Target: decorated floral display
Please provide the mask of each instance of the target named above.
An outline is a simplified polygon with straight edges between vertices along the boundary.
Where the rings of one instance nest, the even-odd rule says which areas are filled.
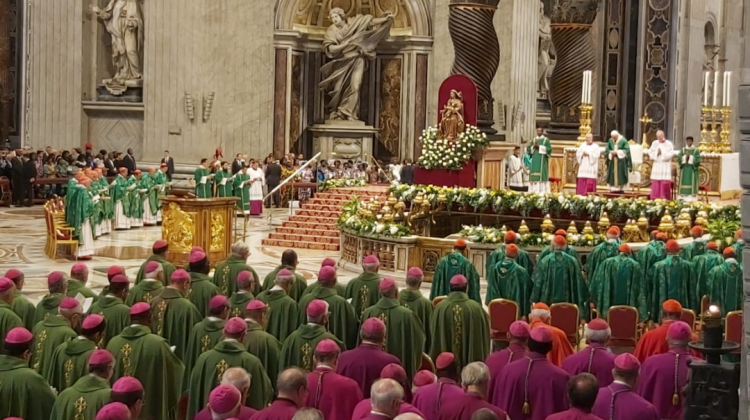
[[[332,188],[359,187],[363,187],[367,185],[366,179],[360,178],[351,179],[345,178],[341,178],[339,179],[331,179],[322,181],[318,185],[318,192],[324,192]]]
[[[442,138],[438,127],[430,127],[424,130],[419,140],[422,145],[422,153],[417,162],[418,166],[428,169],[439,169],[460,170],[472,156],[473,151],[478,148],[483,148],[488,146],[489,142],[485,134],[479,131],[477,127],[470,125],[466,125],[465,131],[459,134],[458,138],[454,141],[450,141]]]
[[[463,228],[459,233],[460,236],[474,243],[491,244],[501,244],[504,242],[505,230],[497,228],[491,228],[480,226],[463,226]],[[552,233],[530,233],[526,234],[520,234],[520,239],[518,243],[524,248],[531,247],[543,247],[551,244],[554,234]],[[569,245],[580,247],[593,247],[606,240],[606,236],[595,233],[596,234],[573,234],[567,236]]]
[[[375,217],[368,217],[360,215],[359,211],[361,207],[361,198],[355,197],[343,205],[343,211],[337,223],[340,230],[363,236],[379,236],[397,238],[411,236],[411,232],[408,226],[397,222],[387,222]]]

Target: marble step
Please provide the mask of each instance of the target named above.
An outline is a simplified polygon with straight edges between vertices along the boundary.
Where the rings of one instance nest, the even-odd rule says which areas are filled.
[[[278,239],[269,239],[262,239],[262,245],[267,246],[301,249],[333,251],[339,251],[340,248],[339,241],[334,244],[328,243],[322,243],[301,241],[297,241]]]
[[[276,233],[288,235],[303,235],[321,237],[326,237],[339,238],[340,233],[337,229],[333,230],[317,229],[310,229],[295,227],[289,227],[284,226],[276,228]]]
[[[318,236],[295,233],[290,234],[274,232],[269,234],[269,239],[283,240],[287,241],[300,242],[322,243],[329,244],[337,244],[341,241],[338,237]]]

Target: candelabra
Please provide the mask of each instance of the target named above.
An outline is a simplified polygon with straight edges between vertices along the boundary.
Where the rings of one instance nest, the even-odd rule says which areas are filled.
[[[580,112],[580,122],[578,142],[579,146],[584,143],[588,134],[591,133],[591,113],[594,106],[590,103],[582,103],[579,108]]]
[[[644,114],[644,116],[638,120],[643,124],[642,131],[642,143],[641,143],[644,149],[648,149],[649,145],[647,139],[647,132],[648,124],[650,124],[653,120],[646,114]]]
[[[718,107],[702,106],[702,121],[701,142],[698,148],[701,152],[708,153],[725,154],[732,153],[730,138],[732,108],[728,106]]]
[[[728,106],[724,106],[726,107],[722,107],[720,111],[722,116],[722,123],[720,136],[721,140],[720,144],[717,143],[716,148],[716,153],[728,154],[733,152],[732,151],[730,140],[731,119],[732,109]]]

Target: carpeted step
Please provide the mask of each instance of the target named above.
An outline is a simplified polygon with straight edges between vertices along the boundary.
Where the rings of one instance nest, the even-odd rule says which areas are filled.
[[[311,204],[305,203],[301,209],[302,210],[306,210],[331,212],[335,212],[339,213],[343,210],[340,204]]]
[[[338,241],[334,244],[319,243],[313,242],[296,241],[273,239],[262,239],[262,245],[267,246],[301,249],[321,250],[330,251],[339,251],[340,247]]]
[[[315,217],[307,215],[293,215],[295,216],[290,216],[288,220],[293,222],[316,223],[328,224],[335,225],[338,219],[338,216],[334,217],[329,217],[325,216]]]
[[[320,237],[327,237],[338,238],[340,234],[339,230],[333,225],[332,230],[324,229],[308,229],[296,227],[287,226],[283,226],[276,228],[276,233],[288,235],[306,235]]]
[[[335,210],[317,210],[313,209],[309,210],[305,209],[302,209],[295,212],[295,216],[303,216],[319,218],[323,217],[327,218],[331,218],[338,219],[341,213],[341,209]]]
[[[335,222],[331,223],[320,223],[301,221],[286,221],[282,223],[282,227],[287,228],[296,228],[302,230],[311,230],[334,231],[338,231],[338,229]]]
[[[338,237],[316,236],[298,233],[294,234],[276,233],[269,233],[269,239],[275,239],[280,240],[308,242],[320,243],[333,244],[333,243],[337,244],[341,241]]]

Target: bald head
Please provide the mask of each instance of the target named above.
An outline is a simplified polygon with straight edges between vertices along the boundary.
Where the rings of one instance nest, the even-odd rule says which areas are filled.
[[[483,408],[483,409],[478,410],[472,415],[471,420],[500,420],[496,413],[491,410],[487,408]]]
[[[571,407],[589,411],[594,405],[599,389],[596,377],[588,373],[582,373],[571,378],[568,382],[568,396]]]
[[[404,397],[404,392],[403,388],[399,383],[392,379],[380,379],[373,384],[371,388],[371,403],[373,411],[375,411],[395,417],[399,413],[401,404]]]
[[[307,408],[303,408],[297,411],[291,420],[325,420],[322,412],[314,408],[309,407]]]
[[[278,377],[277,383],[278,397],[289,399],[296,402],[298,406],[303,406],[307,392],[307,375],[306,371],[295,367],[284,370]]]
[[[245,369],[237,367],[233,367],[226,370],[223,374],[221,384],[226,385],[231,385],[238,389],[244,397],[250,389],[251,381],[251,376]]]
[[[410,413],[407,413],[401,414],[394,418],[394,420],[425,420],[424,418],[414,413],[408,412]]]

